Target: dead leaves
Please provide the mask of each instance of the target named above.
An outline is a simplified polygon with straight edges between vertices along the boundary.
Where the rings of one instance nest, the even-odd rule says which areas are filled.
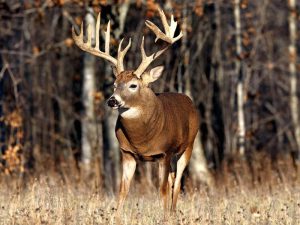
[[[0,122],[4,122],[6,130],[9,130],[8,139],[8,143],[2,147],[5,147],[2,149],[0,157],[0,171],[6,175],[10,175],[13,173],[24,173],[24,168],[22,158],[22,151],[23,147],[21,143],[23,139],[24,135],[23,128],[23,119],[20,110],[15,110],[10,113],[0,118]]]

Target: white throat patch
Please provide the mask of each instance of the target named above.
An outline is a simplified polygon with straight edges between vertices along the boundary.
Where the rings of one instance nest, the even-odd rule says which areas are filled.
[[[131,107],[131,108],[124,110],[121,109],[119,110],[120,116],[126,119],[131,119],[139,117],[141,113],[142,112],[140,108],[136,107]]]

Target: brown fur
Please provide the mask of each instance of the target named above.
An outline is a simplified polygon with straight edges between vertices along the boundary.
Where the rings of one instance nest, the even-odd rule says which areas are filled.
[[[186,149],[188,145],[192,145],[197,132],[199,123],[198,114],[191,101],[188,97],[182,94],[174,93],[163,93],[156,96],[153,94],[149,93],[145,96],[145,101],[141,100],[141,107],[144,111],[144,115],[137,119],[124,119],[119,116],[116,128],[116,134],[122,150],[130,152],[137,156],[151,156],[153,155],[170,153],[175,154],[181,153]],[[149,96],[154,99],[149,100]]]
[[[116,83],[120,83],[122,82],[126,83],[131,80],[135,78],[137,78],[133,73],[133,71],[124,71],[122,72],[117,76],[115,81]]]
[[[120,212],[129,189],[130,182],[133,176],[137,160],[150,161],[159,160],[160,185],[160,189],[165,211],[169,208],[169,197],[171,192],[171,209],[175,209],[178,195],[180,188],[180,181],[183,171],[188,163],[192,152],[194,140],[198,131],[199,119],[198,114],[190,98],[183,94],[173,93],[167,93],[155,94],[142,79],[137,79],[133,73],[129,71],[120,74],[116,80],[117,87],[115,93],[117,92],[131,107],[137,107],[142,111],[138,117],[129,119],[119,116],[116,126],[116,135],[120,144],[123,160],[123,175],[120,190],[118,208],[118,213]],[[135,79],[138,80],[139,88],[138,92],[133,95],[124,89],[125,84]],[[175,166],[170,164],[175,157],[177,161],[176,178],[172,175],[175,171]],[[123,89],[118,87],[123,85]]]

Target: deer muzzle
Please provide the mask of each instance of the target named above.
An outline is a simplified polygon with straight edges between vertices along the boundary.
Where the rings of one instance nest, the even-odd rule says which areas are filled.
[[[114,96],[112,96],[108,99],[107,104],[108,106],[114,108],[119,108],[121,104],[117,100]]]

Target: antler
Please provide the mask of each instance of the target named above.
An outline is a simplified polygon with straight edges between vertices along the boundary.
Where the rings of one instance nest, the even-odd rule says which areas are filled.
[[[105,59],[112,63],[113,65],[116,69],[118,74],[124,70],[123,60],[131,45],[131,39],[129,39],[129,42],[125,49],[122,50],[122,48],[123,38],[119,44],[118,50],[117,59],[111,56],[110,53],[110,20],[107,25],[107,30],[105,33],[105,50],[104,52],[99,49],[100,45],[100,40],[99,36],[100,28],[100,20],[101,14],[99,13],[97,18],[96,27],[96,43],[94,48],[92,45],[92,28],[88,23],[87,32],[87,42],[84,42],[83,33],[83,23],[81,23],[81,30],[79,35],[76,34],[75,31],[74,27],[72,27],[72,36],[75,42],[79,48],[94,55]]]
[[[162,32],[155,24],[148,20],[145,23],[148,28],[153,31],[156,36],[155,43],[159,39],[160,39],[168,43],[168,46],[156,52],[149,56],[146,55],[144,47],[144,37],[143,37],[141,46],[142,62],[134,73],[139,79],[143,73],[152,62],[168,49],[168,47],[178,40],[182,37],[182,30],[180,33],[177,37],[174,37],[175,31],[177,27],[177,22],[174,21],[174,19],[173,15],[171,15],[171,19],[170,26],[168,23],[165,15],[163,11],[160,7],[158,7],[158,11],[164,28],[165,33]]]

